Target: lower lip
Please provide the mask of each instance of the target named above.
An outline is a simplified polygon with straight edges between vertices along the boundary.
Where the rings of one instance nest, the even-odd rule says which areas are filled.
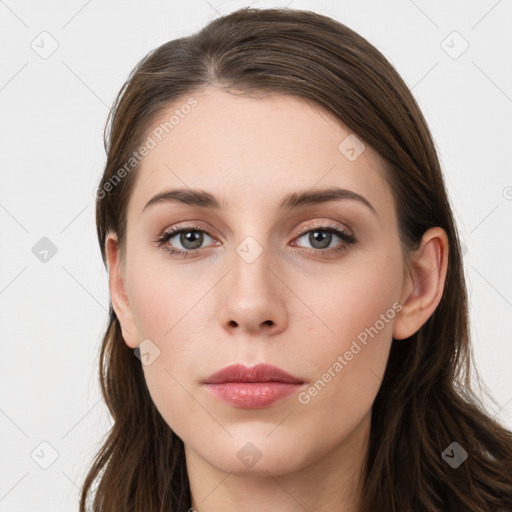
[[[235,382],[229,382],[217,384],[205,384],[206,387],[217,397],[223,400],[234,407],[246,409],[260,409],[268,406],[297,392],[303,384],[297,384],[281,382],[259,382],[255,383]]]

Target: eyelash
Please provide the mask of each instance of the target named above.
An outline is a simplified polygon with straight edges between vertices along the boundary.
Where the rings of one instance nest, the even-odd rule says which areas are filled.
[[[327,224],[305,228],[298,233],[294,240],[300,238],[306,234],[313,231],[322,231],[331,233],[336,235],[343,240],[342,244],[334,248],[326,249],[313,249],[305,248],[307,253],[328,257],[331,255],[339,253],[348,249],[348,246],[356,243],[356,238],[344,230],[334,225]],[[195,231],[204,233],[213,238],[208,232],[194,225],[183,225],[170,229],[159,236],[153,241],[160,247],[165,244],[172,238],[178,234],[185,232]],[[190,250],[184,251],[180,249],[172,248],[166,246],[162,248],[172,255],[182,256],[186,257],[192,254],[198,253],[201,249]]]

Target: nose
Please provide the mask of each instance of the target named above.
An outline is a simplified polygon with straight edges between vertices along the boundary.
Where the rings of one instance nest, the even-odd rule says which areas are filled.
[[[258,337],[275,335],[287,328],[288,318],[285,303],[286,288],[279,274],[278,266],[271,263],[268,250],[263,250],[259,256],[253,261],[235,253],[232,259],[232,269],[224,280],[219,299],[224,301],[220,313],[220,319],[222,326],[232,334],[238,332],[257,335]]]

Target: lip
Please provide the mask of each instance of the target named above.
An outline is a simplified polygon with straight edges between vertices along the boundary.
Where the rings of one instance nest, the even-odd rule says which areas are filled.
[[[235,364],[226,367],[205,379],[202,383],[214,396],[237,408],[250,409],[259,409],[264,408],[297,392],[305,382],[301,379],[293,376],[281,369],[272,365],[260,364],[250,368],[240,364]]]

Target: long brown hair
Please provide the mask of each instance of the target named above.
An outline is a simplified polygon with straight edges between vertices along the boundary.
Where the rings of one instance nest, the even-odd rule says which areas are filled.
[[[363,473],[362,512],[388,511],[442,512],[512,510],[512,434],[486,412],[482,400],[471,387],[474,370],[470,345],[467,296],[461,248],[435,147],[428,126],[411,92],[386,58],[365,39],[336,20],[305,10],[244,8],[213,20],[196,34],[167,42],[151,52],[136,65],[117,97],[105,127],[106,166],[97,192],[97,232],[103,260],[106,266],[105,241],[109,231],[118,235],[122,258],[125,248],[127,205],[139,165],[126,169],[126,163],[147,137],[150,125],[171,103],[190,96],[211,84],[239,94],[278,94],[299,96],[330,112],[379,153],[385,163],[386,178],[392,188],[399,221],[400,239],[405,253],[418,247],[425,230],[438,225],[446,231],[449,242],[449,260],[444,292],[436,310],[415,334],[406,340],[394,340],[382,384],[373,405],[369,450]],[[80,512],[87,511],[89,493],[95,491],[91,509],[97,512],[185,512],[192,505],[183,444],[161,417],[149,396],[140,362],[123,340],[120,324],[110,303],[109,319],[101,348],[99,369],[102,393],[114,422],[86,477],[81,495]],[[442,455],[456,441],[469,455],[458,468],[453,468]]]

